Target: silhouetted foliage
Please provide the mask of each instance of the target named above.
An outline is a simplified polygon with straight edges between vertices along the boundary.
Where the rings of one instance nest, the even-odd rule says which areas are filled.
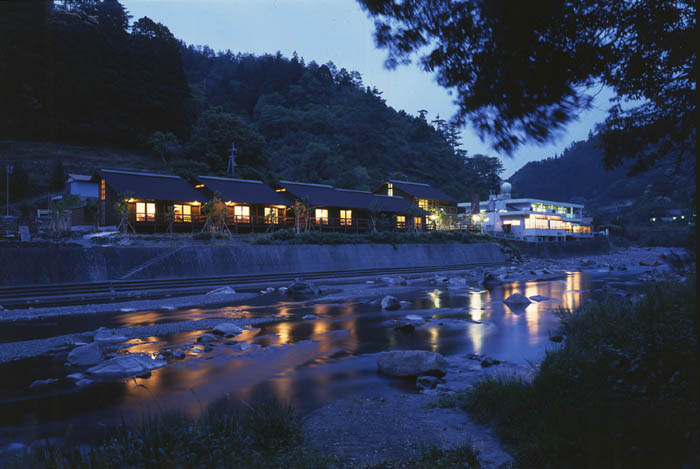
[[[598,130],[602,131],[606,167],[618,167],[628,156],[637,159],[631,170],[645,169],[672,150],[680,158],[695,154],[695,47],[695,2],[686,0],[671,2],[652,0],[621,2],[589,0],[575,2],[545,1],[534,5],[528,2],[466,0],[458,2],[447,0],[409,1],[388,0],[358,0],[375,19],[377,44],[388,49],[387,66],[392,67],[409,62],[414,55],[421,54],[420,63],[425,70],[435,72],[439,85],[456,91],[459,110],[454,120],[461,125],[470,120],[482,137],[490,136],[496,149],[510,153],[526,141],[547,142],[592,102],[591,88],[602,84],[613,88],[620,98]],[[620,100],[632,100],[631,105],[621,106]]]

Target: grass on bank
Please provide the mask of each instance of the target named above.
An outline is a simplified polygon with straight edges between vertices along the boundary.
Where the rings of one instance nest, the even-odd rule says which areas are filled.
[[[696,279],[694,274],[683,284],[662,283],[653,285],[638,303],[610,297],[601,302],[592,302],[575,314],[562,312],[562,331],[567,337],[561,349],[548,353],[533,381],[529,383],[514,379],[492,378],[481,382],[471,390],[438,403],[445,406],[459,406],[479,421],[490,425],[502,441],[511,448],[522,466],[529,467],[698,467],[698,393]]]
[[[301,468],[320,467],[337,467],[338,463],[335,458],[303,449],[302,419],[290,408],[273,402],[258,404],[245,412],[234,411],[222,404],[215,406],[201,418],[194,420],[182,414],[168,414],[145,418],[139,426],[120,425],[102,443],[87,448],[66,442],[60,446],[36,447],[8,462],[10,467],[23,468],[82,468],[86,469],[105,468],[190,468],[212,467],[223,468],[256,467],[297,467]]]
[[[216,405],[199,419],[193,419],[180,413],[162,414],[145,418],[138,426],[123,424],[111,431],[103,441],[92,445],[80,445],[66,441],[60,444],[35,445],[25,452],[4,461],[0,458],[0,466],[11,468],[89,469],[154,468],[314,468],[363,467],[340,459],[333,455],[305,449],[301,417],[290,407],[270,401],[243,411],[234,411],[224,402]],[[421,467],[477,469],[481,467],[476,450],[468,443],[448,450],[435,447],[423,448],[421,455],[412,460],[386,461],[372,467],[391,468]]]

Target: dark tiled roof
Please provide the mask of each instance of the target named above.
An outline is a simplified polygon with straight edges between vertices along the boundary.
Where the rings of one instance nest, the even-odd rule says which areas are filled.
[[[272,205],[289,205],[289,201],[271,188],[260,181],[246,180],[217,177],[207,176],[199,176],[197,179],[211,191],[220,193],[225,201],[241,203]]]
[[[207,200],[205,196],[193,188],[191,184],[178,176],[152,173],[102,169],[97,174],[106,180],[107,184],[120,194],[130,194],[136,198],[143,199],[204,202]]]
[[[279,185],[286,190],[292,199],[306,199],[311,206],[321,206],[368,210],[374,206],[382,211],[392,213],[404,213],[414,206],[409,202],[400,197],[392,197],[374,194],[364,191],[339,189],[326,185],[299,183],[287,181],[280,181]]]
[[[439,190],[427,184],[393,180],[389,180],[395,187],[418,198],[454,202],[458,202],[453,198]]]

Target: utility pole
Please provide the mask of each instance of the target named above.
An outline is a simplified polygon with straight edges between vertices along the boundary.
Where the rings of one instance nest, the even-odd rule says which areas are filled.
[[[227,168],[226,173],[228,175],[233,176],[235,172],[236,163],[235,160],[235,153],[236,151],[234,142],[232,142],[231,147],[231,151],[229,156]]]
[[[6,167],[6,216],[8,217],[10,216],[9,207],[10,191],[9,184],[10,176],[13,172],[13,168],[12,164],[7,164]]]

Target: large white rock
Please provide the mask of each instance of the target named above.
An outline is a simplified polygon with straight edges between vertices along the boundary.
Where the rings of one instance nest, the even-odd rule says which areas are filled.
[[[242,329],[234,323],[220,323],[213,328],[212,331],[217,334],[223,335],[226,337],[232,337],[237,335],[241,333]]]
[[[70,352],[67,358],[69,364],[77,366],[90,366],[95,365],[103,361],[104,359],[102,352],[98,343],[95,342],[77,347]]]
[[[443,356],[434,352],[415,350],[401,350],[380,353],[377,359],[378,368],[381,373],[388,376],[403,377],[426,375],[441,377],[445,375],[447,371],[447,362]]]
[[[381,308],[384,310],[395,310],[400,309],[401,306],[400,303],[396,297],[390,295],[386,295],[381,301]]]
[[[150,355],[144,354],[129,354],[116,357],[94,366],[87,370],[88,374],[104,377],[109,377],[118,378],[134,376],[146,373],[166,365],[165,361],[152,359]]]

